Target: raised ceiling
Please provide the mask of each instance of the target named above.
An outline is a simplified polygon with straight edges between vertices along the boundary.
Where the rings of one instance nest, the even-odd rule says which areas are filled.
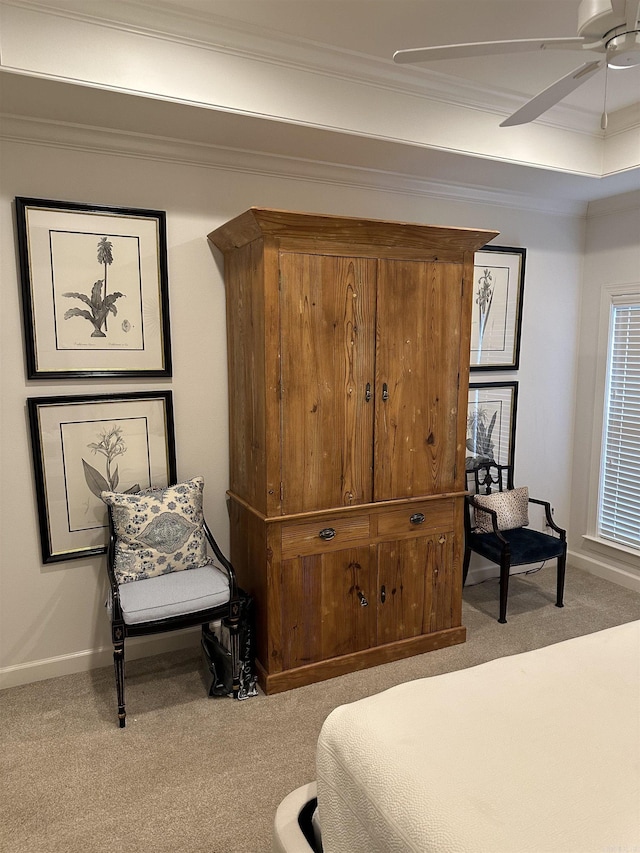
[[[579,64],[574,53],[550,53],[440,62],[436,66],[398,67],[390,59],[395,49],[455,42],[576,35],[578,0],[170,0],[125,3],[120,0],[0,0],[2,112],[10,118],[104,129],[221,148],[238,148],[306,162],[311,160],[397,176],[399,180],[421,179],[581,202],[640,188],[640,68],[608,73],[606,101],[610,119],[606,134],[599,127],[605,99],[603,71],[530,126],[499,129],[499,121],[541,89]]]

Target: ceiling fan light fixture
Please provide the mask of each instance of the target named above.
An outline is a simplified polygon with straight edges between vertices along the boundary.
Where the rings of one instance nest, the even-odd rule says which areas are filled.
[[[640,31],[633,31],[618,35],[611,39],[607,44],[607,50],[606,54],[608,67],[614,69],[621,69],[633,67],[640,65]]]

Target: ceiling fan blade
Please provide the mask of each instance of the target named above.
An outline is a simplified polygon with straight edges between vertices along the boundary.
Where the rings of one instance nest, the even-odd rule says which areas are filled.
[[[533,120],[559,102],[565,97],[593,76],[605,63],[604,59],[586,63],[552,84],[529,101],[507,119],[500,123],[500,127],[506,127],[524,124]]]
[[[506,54],[511,54],[529,51],[542,51],[550,49],[559,49],[568,50],[583,49],[586,43],[583,38],[575,37],[573,38],[529,39],[459,44],[410,49],[396,51],[393,55],[394,62],[401,64],[460,58]]]

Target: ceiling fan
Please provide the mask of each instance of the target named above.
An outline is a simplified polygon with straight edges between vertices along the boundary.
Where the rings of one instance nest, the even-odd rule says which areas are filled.
[[[582,65],[557,81],[535,96],[499,125],[505,127],[524,124],[533,120],[556,104],[589,79],[603,67],[621,69],[640,65],[640,0],[581,0],[578,11],[578,36],[570,38],[526,39],[448,45],[400,50],[394,53],[393,58],[396,63],[405,64],[439,60],[508,54],[530,51],[561,50],[572,50],[590,54],[601,54],[602,58],[590,58]],[[606,111],[601,122],[603,130],[606,126]]]

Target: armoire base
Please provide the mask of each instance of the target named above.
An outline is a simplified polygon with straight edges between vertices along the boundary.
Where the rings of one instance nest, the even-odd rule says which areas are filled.
[[[332,678],[341,675],[462,643],[466,641],[466,627],[460,626],[387,644],[313,663],[293,669],[275,673],[267,673],[260,661],[256,661],[258,683],[265,694],[270,695]]]

